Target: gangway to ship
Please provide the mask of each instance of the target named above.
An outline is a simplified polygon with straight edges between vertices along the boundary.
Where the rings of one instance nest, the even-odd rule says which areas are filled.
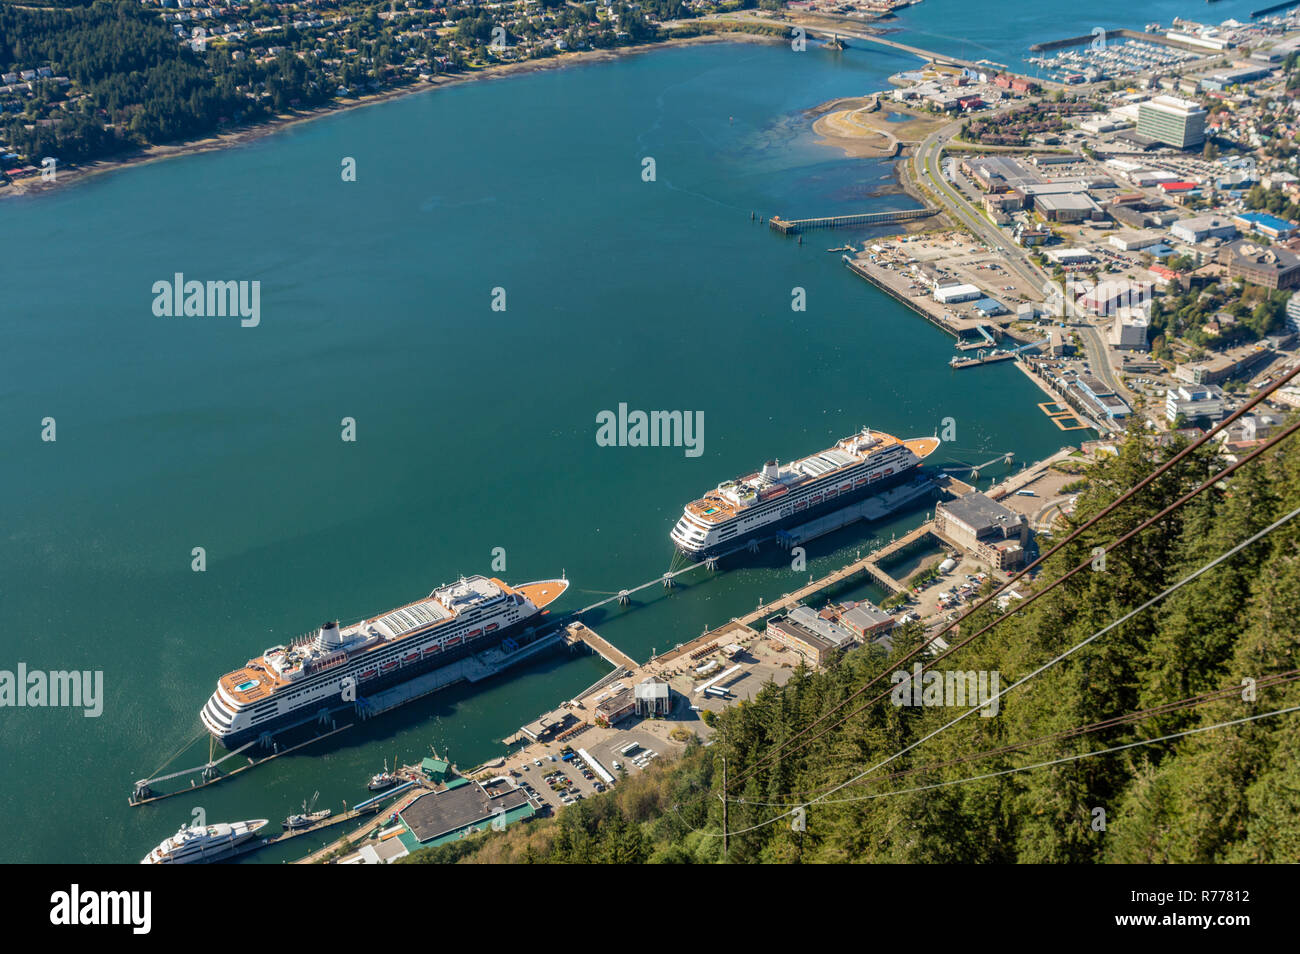
[[[956,466],[943,468],[946,473],[956,473],[967,472],[970,477],[978,479],[982,470],[1000,461],[1010,465],[1014,459],[1014,452],[1008,452],[993,457],[982,463],[969,468],[965,465]]]
[[[354,723],[342,726],[334,726],[329,730],[297,744],[284,748],[277,747],[272,753],[256,760],[249,757],[247,763],[227,773],[214,772],[215,767],[225,760],[243,752],[260,740],[255,739],[219,759],[211,760],[203,765],[163,775],[137,781],[128,802],[132,808],[174,796],[193,792],[233,777],[252,768],[350,728]],[[201,775],[202,780],[196,784],[192,779],[190,787],[169,792],[153,793],[150,784],[195,774]]]

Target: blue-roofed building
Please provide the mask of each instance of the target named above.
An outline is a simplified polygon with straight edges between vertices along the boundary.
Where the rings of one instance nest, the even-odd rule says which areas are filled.
[[[1008,313],[1008,309],[1000,302],[992,298],[984,298],[974,302],[974,307],[983,317],[989,317],[1006,314]]]
[[[1162,260],[1176,254],[1176,250],[1166,244],[1161,243],[1141,250],[1150,254],[1154,257]]]
[[[1233,220],[1240,230],[1256,232],[1273,240],[1286,240],[1296,233],[1297,227],[1294,223],[1270,214],[1261,212],[1238,213]]]

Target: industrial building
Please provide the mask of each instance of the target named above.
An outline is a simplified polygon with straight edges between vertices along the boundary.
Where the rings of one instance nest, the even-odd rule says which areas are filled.
[[[1160,244],[1164,241],[1164,236],[1159,232],[1152,230],[1139,231],[1112,235],[1107,239],[1110,245],[1123,251],[1139,251]]]
[[[1064,265],[1086,264],[1094,261],[1094,255],[1086,248],[1064,248],[1047,250],[1044,254],[1051,261],[1057,264]]]
[[[1197,103],[1171,96],[1158,96],[1149,101],[1139,104],[1137,133],[1176,148],[1184,149],[1203,144],[1205,137],[1206,111]]]
[[[984,317],[994,317],[1007,314],[1009,310],[999,301],[992,298],[983,298],[976,301],[973,307]]]
[[[1170,229],[1170,233],[1173,237],[1189,244],[1198,244],[1210,238],[1227,239],[1234,238],[1237,234],[1237,227],[1231,221],[1215,215],[1202,215],[1178,220]]]
[[[1025,557],[1024,549],[1029,541],[1029,525],[1025,516],[1012,511],[979,492],[973,492],[951,501],[939,502],[935,508],[934,526],[937,532],[965,550],[999,570],[1011,569],[1020,565]]]
[[[1246,66],[1235,69],[1216,72],[1201,78],[1200,83],[1203,88],[1213,91],[1221,91],[1230,86],[1252,82],[1267,77],[1273,72],[1269,66]]]
[[[1153,299],[1152,292],[1152,283],[1118,280],[1100,282],[1087,291],[1078,301],[1082,308],[1095,315],[1115,315],[1122,309],[1132,308],[1149,309]]]
[[[935,288],[933,295],[934,299],[940,303],[947,304],[974,300],[982,298],[984,294],[977,286],[969,284],[953,284]]]
[[[1085,192],[1076,192],[1052,194],[1041,194],[1033,196],[1033,209],[1046,221],[1065,223],[1071,223],[1104,218],[1104,214],[1098,204]]]

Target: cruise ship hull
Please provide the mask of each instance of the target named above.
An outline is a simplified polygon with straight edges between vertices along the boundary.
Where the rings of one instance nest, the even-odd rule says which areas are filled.
[[[507,639],[512,637],[525,646],[534,637],[524,640],[518,639],[532,627],[537,630],[541,623],[541,613],[492,633],[443,651],[431,658],[407,664],[388,674],[380,674],[359,684],[356,690],[356,701],[344,700],[342,691],[312,705],[309,711],[298,709],[260,723],[254,728],[223,734],[212,733],[219,745],[228,750],[234,750],[264,735],[271,735],[318,721],[323,710],[334,716],[342,712],[355,713],[367,696],[406,682],[417,677],[446,667],[473,654],[499,646]]]
[[[908,470],[876,480],[862,487],[838,494],[833,500],[809,506],[768,522],[745,533],[738,533],[723,543],[697,548],[684,547],[680,542],[675,543],[677,551],[696,562],[718,557],[747,548],[751,542],[772,540],[781,530],[789,530],[837,512],[901,484],[917,479],[921,472],[919,465]]]
[[[569,585],[567,580],[544,580],[513,587],[499,580],[474,576],[437,588],[427,597],[345,627],[329,620],[314,634],[295,640],[290,646],[273,646],[245,665],[222,676],[199,716],[204,726],[218,743],[230,751],[299,726],[315,723],[326,728],[340,720],[347,722],[403,703],[391,697],[370,702],[378,693],[463,661],[466,657],[511,643],[505,650],[515,651],[534,642],[544,625],[545,608],[561,596]]]

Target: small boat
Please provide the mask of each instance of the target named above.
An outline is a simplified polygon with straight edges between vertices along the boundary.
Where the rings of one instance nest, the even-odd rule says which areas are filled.
[[[308,827],[329,818],[332,814],[331,810],[326,809],[316,812],[291,815],[282,823],[282,827],[288,830],[293,830]]]
[[[301,813],[288,816],[282,824],[283,828],[287,830],[295,830],[309,827],[330,817],[332,813],[328,808],[317,812],[313,810],[319,795],[318,791],[313,794],[310,803],[304,800]]]
[[[384,767],[384,771],[373,776],[367,786],[370,791],[381,791],[393,786],[400,781],[400,777],[393,773],[388,771],[387,762],[385,759]]]

